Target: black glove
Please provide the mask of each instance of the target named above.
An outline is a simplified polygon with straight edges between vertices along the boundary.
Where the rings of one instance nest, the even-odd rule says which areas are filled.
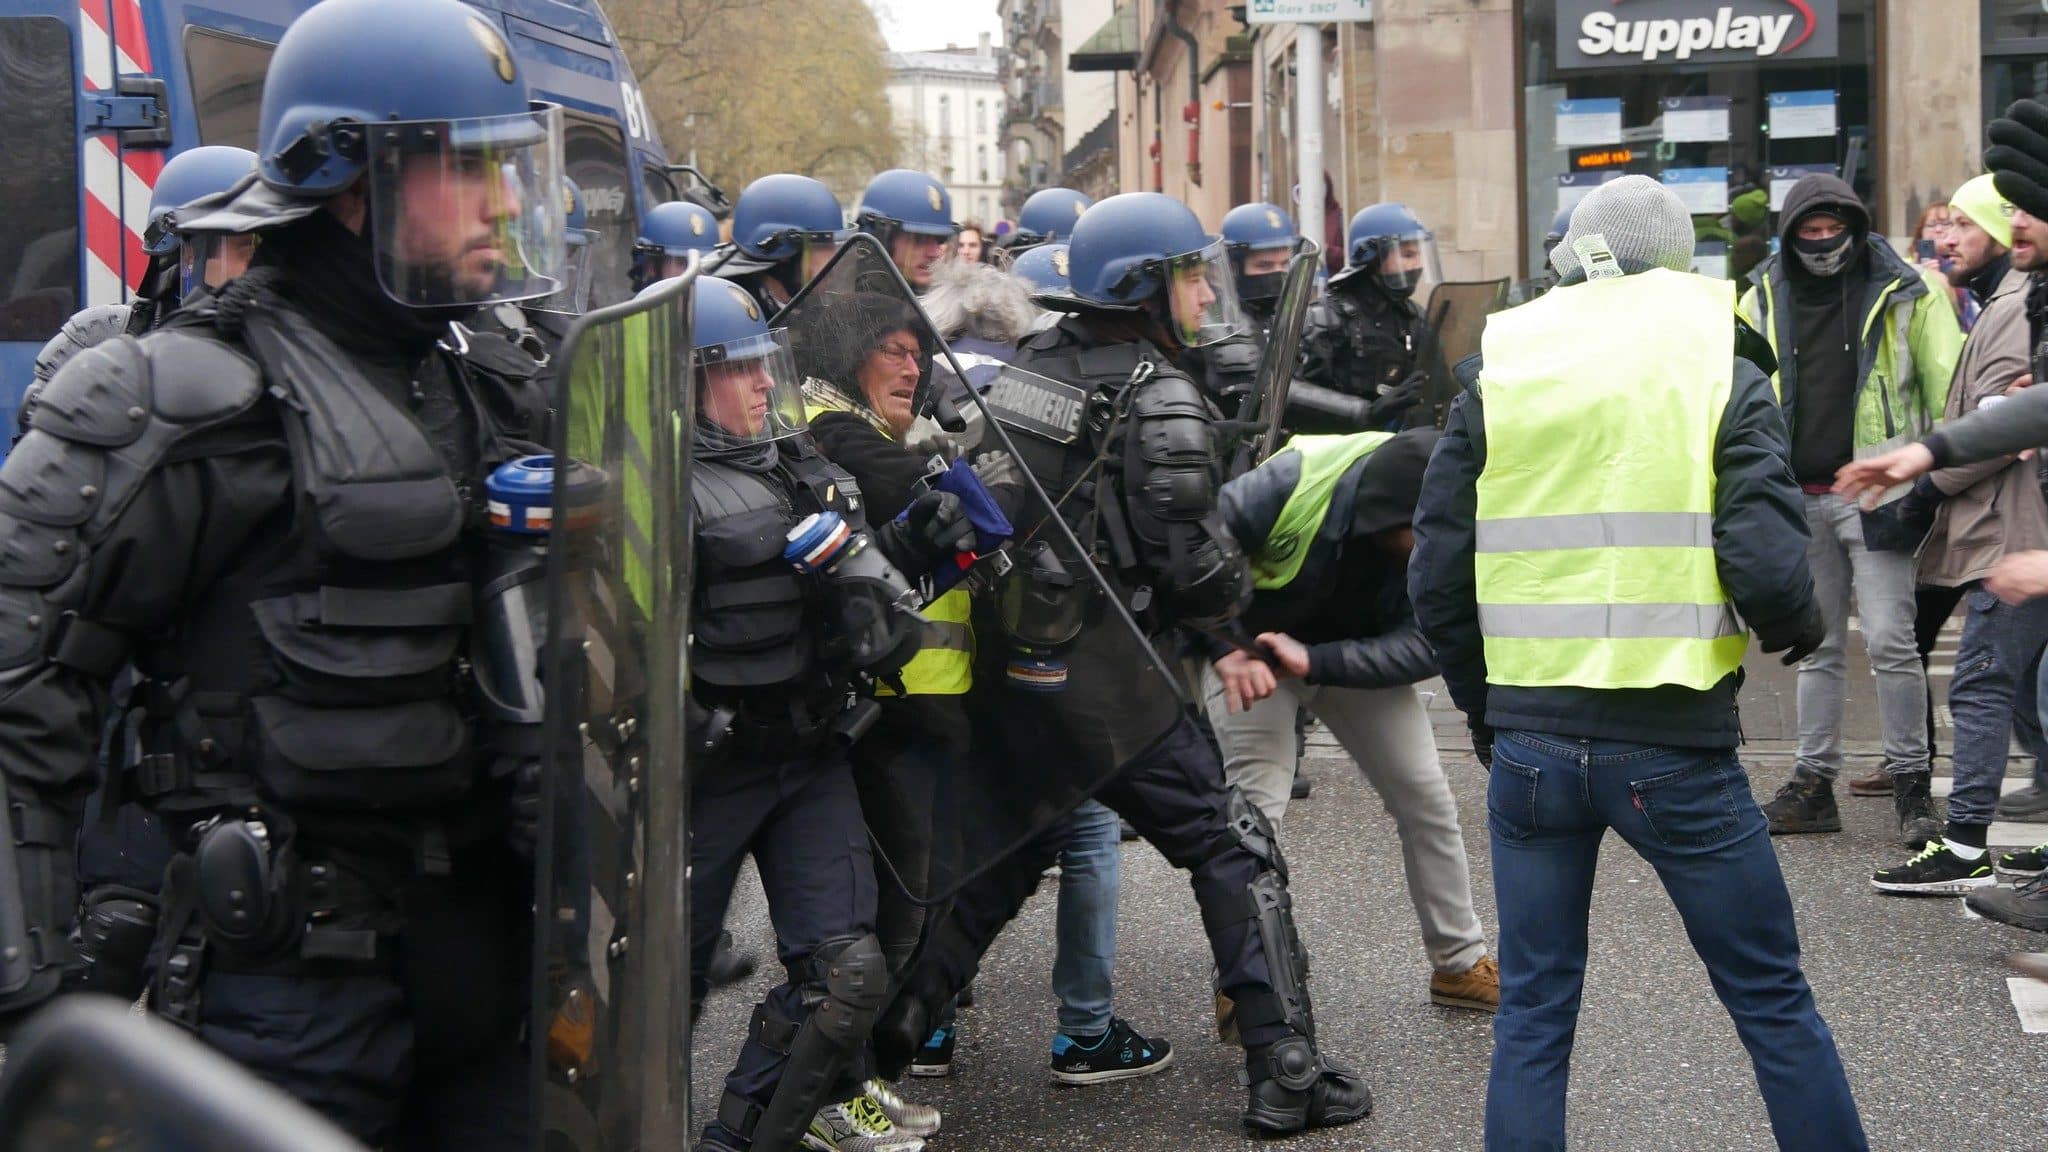
[[[913,577],[923,575],[971,544],[975,529],[958,497],[951,493],[934,490],[925,492],[910,505],[906,517],[883,524],[876,531],[876,541],[893,563]]]
[[[1923,475],[1916,480],[1905,496],[1898,501],[1896,510],[1901,524],[1915,540],[1923,540],[1931,530],[1939,507],[1946,497],[1932,482],[1930,478]]]
[[[1368,422],[1375,427],[1382,426],[1397,419],[1418,403],[1427,384],[1427,375],[1417,370],[1397,383],[1384,387],[1368,406]]]
[[[1826,626],[1817,604],[1810,603],[1795,636],[1788,636],[1774,629],[1770,636],[1759,630],[1759,643],[1765,653],[1783,652],[1781,663],[1787,666],[1796,665],[1816,651],[1826,638]]]
[[[513,763],[509,769],[512,785],[508,838],[512,846],[523,858],[531,860],[537,848],[542,820],[542,798],[544,767],[540,759],[526,758]]]
[[[1492,770],[1494,755],[1494,732],[1491,727],[1480,721],[1471,721],[1468,725],[1474,753],[1479,761],[1488,771]]]

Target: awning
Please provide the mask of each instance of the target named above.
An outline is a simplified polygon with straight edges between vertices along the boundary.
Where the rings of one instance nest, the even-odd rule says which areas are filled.
[[[1100,72],[1135,71],[1139,62],[1140,40],[1137,24],[1137,2],[1130,0],[1114,11],[1107,21],[1068,56],[1068,68],[1075,72]]]

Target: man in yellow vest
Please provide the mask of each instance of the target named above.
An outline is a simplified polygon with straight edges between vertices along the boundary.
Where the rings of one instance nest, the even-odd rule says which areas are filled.
[[[1432,969],[1428,997],[1438,1005],[1491,1012],[1498,1003],[1498,975],[1473,904],[1467,857],[1455,799],[1439,759],[1427,710],[1413,685],[1436,675],[1435,659],[1412,619],[1405,579],[1412,541],[1410,526],[1425,467],[1438,436],[1434,429],[1412,429],[1396,435],[1380,432],[1295,437],[1273,458],[1224,485],[1218,510],[1251,562],[1256,592],[1242,620],[1267,652],[1256,655],[1215,642],[1203,675],[1203,698],[1224,759],[1225,776],[1279,828],[1297,767],[1296,712],[1305,706],[1332,732],[1385,805],[1400,840],[1405,876]]]
[[[1478,385],[1456,404],[1424,481],[1409,581],[1418,619],[1491,772],[1489,810],[1502,983],[1485,1123],[1487,1152],[1564,1149],[1568,1066],[1586,964],[1589,914],[1600,844],[1610,827],[1656,869],[1752,1060],[1779,1149],[1824,1152],[1868,1148],[1836,1047],[1801,970],[1794,912],[1760,811],[1735,752],[1741,735],[1735,699],[1749,631],[1792,664],[1825,638],[1806,562],[1807,530],[1784,425],[1763,367],[1739,354],[1732,284],[1687,274],[1694,234],[1685,207],[1656,181],[1629,175],[1584,199],[1553,259],[1564,279],[1545,297],[1488,318]]]

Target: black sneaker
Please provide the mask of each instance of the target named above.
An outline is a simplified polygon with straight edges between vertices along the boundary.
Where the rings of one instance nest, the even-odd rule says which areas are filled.
[[[1768,820],[1770,835],[1840,832],[1842,825],[1831,782],[1817,776],[1796,773],[1762,809]]]
[[[1290,799],[1297,800],[1309,798],[1312,791],[1312,780],[1298,768],[1290,787]]]
[[[939,1078],[951,1076],[956,1040],[954,1028],[950,1025],[938,1027],[913,1059],[907,1071],[910,1076],[922,1078]]]
[[[1931,895],[1962,895],[1978,888],[1995,885],[1991,856],[1988,852],[1973,861],[1966,861],[1949,848],[1945,840],[1937,837],[1917,855],[1900,867],[1880,870],[1873,875],[1872,886],[1881,893]]]
[[[1056,1082],[1069,1085],[1088,1085],[1142,1077],[1161,1072],[1172,1064],[1173,1053],[1169,1042],[1150,1040],[1137,1033],[1122,1018],[1113,1018],[1109,1031],[1088,1045],[1064,1033],[1057,1033],[1052,1042],[1051,1075]]]
[[[2023,881],[2015,888],[1995,887],[1970,893],[1966,898],[1967,907],[1978,914],[1996,921],[2038,932],[2048,932],[2048,876],[2038,876]]]
[[[2020,851],[2003,853],[1995,866],[1995,872],[2000,878],[2013,879],[2023,879],[2039,876],[2048,871],[2048,844]]]

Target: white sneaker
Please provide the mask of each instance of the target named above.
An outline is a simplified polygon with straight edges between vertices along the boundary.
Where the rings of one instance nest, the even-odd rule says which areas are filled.
[[[864,1086],[867,1095],[873,1099],[899,1132],[922,1138],[930,1137],[939,1132],[942,1122],[940,1110],[935,1107],[913,1102],[905,1098],[889,1082],[877,1078],[868,1080]]]
[[[803,1147],[821,1152],[922,1152],[926,1144],[922,1138],[898,1131],[877,1103],[866,1094],[847,1101],[826,1106],[817,1112],[803,1140]]]

